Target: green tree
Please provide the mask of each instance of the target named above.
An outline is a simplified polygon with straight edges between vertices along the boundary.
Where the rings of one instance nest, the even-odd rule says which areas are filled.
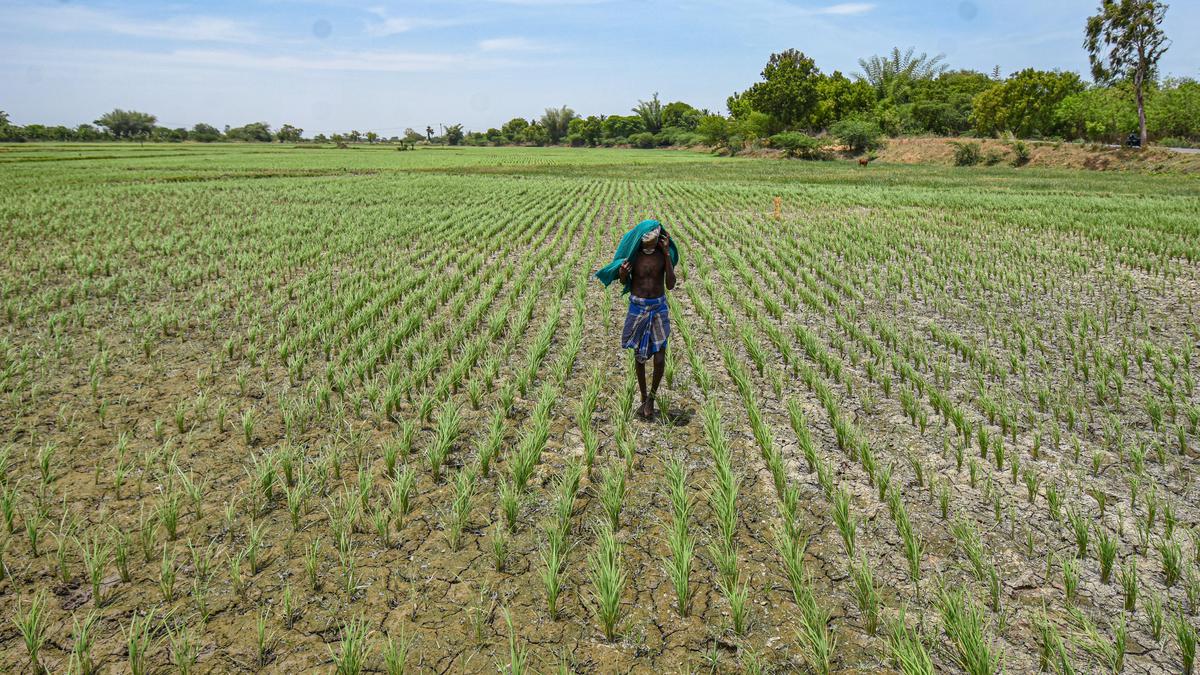
[[[540,119],[541,125],[545,130],[550,143],[554,145],[567,135],[571,120],[576,117],[576,113],[564,104],[559,108],[546,108]]]
[[[520,133],[520,140],[525,143],[540,146],[544,145],[549,142],[549,136],[545,128],[539,123],[535,122],[526,126]]]
[[[795,49],[789,49],[779,53],[773,53],[761,73],[762,81],[756,83],[743,93],[736,103],[740,106],[743,98],[750,109],[769,115],[785,128],[791,128],[808,125],[816,111],[819,98],[818,85],[820,81],[820,72],[812,59]],[[735,113],[735,117],[741,117],[745,114]],[[731,100],[731,113],[735,111]]]
[[[285,123],[280,128],[275,135],[279,142],[298,142],[302,140],[303,129]]]
[[[626,138],[636,133],[646,131],[641,117],[637,116],[628,116],[612,115],[605,118],[601,124],[604,137],[613,139],[622,138]]]
[[[971,128],[970,117],[974,97],[995,84],[987,74],[969,70],[943,72],[937,78],[914,81],[908,91],[908,107],[906,112],[915,131],[927,132],[946,135],[963,133]]]
[[[231,140],[253,142],[271,142],[273,136],[271,132],[269,124],[262,122],[255,122],[239,127],[231,128],[226,131],[226,137]]]
[[[1086,91],[1068,96],[1060,103],[1055,112],[1056,127],[1066,137],[1109,142],[1119,142],[1129,129],[1137,124],[1137,112],[1128,85],[1115,87],[1094,87]]]
[[[602,122],[600,118],[596,116],[589,116],[586,118],[575,118],[570,121],[568,139],[572,140],[572,144],[584,144],[595,147],[599,142],[603,134]]]
[[[876,56],[857,60],[863,72],[856,74],[858,78],[869,83],[874,88],[879,99],[903,100],[904,90],[915,81],[931,79],[940,75],[946,71],[947,67],[943,62],[944,54],[929,57],[926,53],[914,56],[915,47],[909,47],[903,54],[898,47],[894,47],[890,55]]]
[[[462,144],[464,137],[463,124],[455,124],[445,128],[445,137],[447,145],[456,146]]]
[[[1086,25],[1084,45],[1088,52],[1094,80],[1099,83],[1109,83],[1123,79],[1132,80],[1138,115],[1138,123],[1141,142],[1144,147],[1148,141],[1145,108],[1144,87],[1147,80],[1153,80],[1158,61],[1169,48],[1170,43],[1161,27],[1168,6],[1156,0],[1103,0],[1096,15],[1089,17]]]
[[[663,106],[658,97],[658,93],[655,92],[650,101],[645,101],[639,100],[638,103],[632,110],[641,120],[645,130],[652,133],[656,133],[660,131],[664,125],[663,114]]]
[[[406,128],[402,141],[403,140],[408,143],[414,143],[427,139],[423,135],[411,128]]]
[[[1084,91],[1084,86],[1078,75],[1072,72],[1044,71],[1029,68],[1016,73],[1006,81],[994,84],[974,98],[971,119],[976,131],[984,135],[994,135],[1004,132],[1010,132],[1021,137],[1028,137],[1050,135],[1055,131],[1055,111],[1065,97]]]
[[[373,144],[379,141],[379,136],[377,132],[371,131],[366,132],[366,139],[368,143]]]
[[[1190,79],[1168,81],[1147,103],[1148,126],[1158,138],[1172,137],[1189,139],[1193,141],[1200,140],[1200,83]]]
[[[198,123],[193,126],[189,136],[192,140],[200,142],[213,142],[221,139],[221,131],[210,125],[203,123]]]
[[[713,114],[702,117],[698,123],[696,130],[703,140],[707,145],[720,147],[728,143],[730,132],[730,127],[729,122],[724,116]]]
[[[106,113],[93,122],[98,126],[106,128],[111,135],[119,139],[124,139],[149,136],[157,120],[154,115],[146,113],[118,108]]]
[[[865,81],[852,81],[837,70],[830,75],[821,76],[817,83],[818,101],[810,126],[814,129],[827,128],[838,121],[855,115],[864,114],[870,111],[876,102],[875,90]]]
[[[520,142],[525,129],[529,127],[530,123],[523,118],[518,117],[510,120],[500,127],[502,132],[511,142]]]
[[[701,118],[703,113],[687,103],[680,101],[676,101],[664,105],[662,115],[664,127],[676,127],[688,130],[695,130]]]

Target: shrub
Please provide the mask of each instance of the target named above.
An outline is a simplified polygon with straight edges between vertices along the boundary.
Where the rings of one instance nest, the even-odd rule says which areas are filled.
[[[951,143],[955,147],[954,156],[954,162],[956,166],[972,166],[978,164],[981,160],[981,147],[979,143],[975,142],[959,142],[955,141]]]
[[[877,124],[870,120],[859,118],[850,118],[839,121],[830,127],[829,132],[843,144],[847,146],[853,154],[858,154],[872,150],[876,150],[882,146],[882,132]]]
[[[638,148],[652,148],[656,146],[656,140],[655,135],[649,132],[639,132],[628,137],[628,143]]]
[[[1028,163],[1031,158],[1031,150],[1026,142],[1019,140],[1014,140],[1011,144],[1014,156],[1012,162],[1013,166],[1022,166]]]
[[[998,164],[1004,160],[1004,152],[994,148],[988,150],[984,158],[984,163],[989,166],[993,166]]]
[[[783,132],[770,137],[771,146],[783,150],[788,157],[795,157],[803,159],[825,159],[827,155],[824,150],[822,142],[816,138],[800,132]]]

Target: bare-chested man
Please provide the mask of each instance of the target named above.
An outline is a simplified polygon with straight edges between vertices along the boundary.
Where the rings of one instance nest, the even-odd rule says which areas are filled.
[[[669,236],[658,226],[642,235],[633,253],[618,269],[619,279],[630,287],[630,305],[622,333],[622,347],[635,350],[635,368],[641,395],[641,405],[638,410],[639,417],[651,420],[655,414],[654,399],[665,369],[665,351],[670,328],[666,290],[675,288],[676,280]],[[653,358],[654,363],[653,377],[648,391],[645,362]]]

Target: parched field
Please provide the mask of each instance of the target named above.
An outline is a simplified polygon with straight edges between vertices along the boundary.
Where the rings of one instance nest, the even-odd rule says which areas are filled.
[[[850,672],[1187,673],[1195,648],[1200,572],[1197,454],[1200,450],[1200,182],[1164,176],[769,161],[683,153],[554,149],[311,150],[280,146],[8,146],[0,161],[0,670],[68,672]],[[680,283],[671,296],[672,337],[658,423],[636,419],[637,387],[618,339],[626,300],[592,279],[626,229],[647,216],[662,220],[681,249]]]

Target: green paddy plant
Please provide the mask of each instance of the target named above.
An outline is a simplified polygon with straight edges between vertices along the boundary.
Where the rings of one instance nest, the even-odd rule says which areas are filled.
[[[140,614],[135,612],[128,627],[123,629],[127,658],[127,664],[132,675],[144,675],[149,672],[150,664],[150,653],[158,646],[160,639],[154,635],[155,621],[154,610]]]
[[[426,451],[426,458],[435,482],[440,480],[441,468],[461,431],[461,416],[458,406],[448,403],[443,406],[439,415],[434,438]]]
[[[866,560],[858,559],[850,563],[851,585],[851,593],[861,614],[864,628],[869,635],[875,635],[878,629],[879,624],[881,601],[879,590],[875,580],[871,566]]]
[[[461,468],[454,476],[454,496],[444,516],[443,525],[447,540],[451,550],[457,551],[461,546],[463,532],[469,522],[476,484],[477,476],[474,466]]]
[[[956,664],[969,675],[994,675],[1002,668],[1002,657],[989,642],[985,630],[985,615],[968,593],[962,589],[943,586],[937,591],[936,604],[942,620],[943,628],[954,650],[952,656]]]
[[[1184,561],[1181,547],[1178,542],[1173,539],[1162,538],[1157,544],[1157,548],[1162,559],[1162,568],[1165,582],[1168,588],[1173,587],[1182,577]]]
[[[1097,550],[1100,566],[1100,577],[1102,583],[1108,583],[1111,576],[1112,569],[1118,550],[1118,543],[1117,539],[1108,533],[1107,529],[1097,525],[1095,528]]]
[[[76,539],[76,543],[80,549],[85,571],[91,585],[93,602],[97,608],[103,606],[104,602],[102,583],[105,571],[111,556],[111,550],[108,542],[97,536],[93,536],[85,543]]]
[[[1065,558],[1062,562],[1062,575],[1065,595],[1068,603],[1073,603],[1077,598],[1079,583],[1079,564],[1076,558]]]
[[[626,488],[626,475],[624,467],[611,463],[603,472],[600,494],[600,499],[613,531],[620,527],[620,515],[623,508]]]
[[[855,557],[856,547],[855,543],[857,526],[857,521],[851,509],[849,493],[843,488],[838,488],[834,493],[831,506],[833,519],[841,536],[847,556],[852,559]]]
[[[416,479],[416,473],[412,468],[406,466],[396,477],[393,481],[389,495],[389,506],[393,514],[401,523],[411,510],[411,501]]]
[[[93,658],[92,653],[96,638],[95,631],[95,626],[101,616],[95,611],[91,611],[81,623],[76,616],[72,616],[72,645],[67,667],[67,672],[82,675],[91,675],[98,672],[98,668]]]
[[[908,627],[905,617],[905,611],[902,607],[896,620],[891,623],[887,634],[890,660],[893,666],[904,675],[934,675],[935,671],[932,660],[918,632]]]
[[[320,554],[321,550],[320,545],[321,541],[319,537],[313,540],[310,544],[303,549],[303,562],[306,576],[308,580],[310,588],[314,591],[320,590],[320,562],[321,558]]]
[[[30,666],[34,672],[47,672],[45,667],[40,660],[40,653],[46,641],[46,632],[48,621],[46,610],[47,598],[45,589],[41,589],[36,592],[27,608],[23,608],[19,603],[12,621],[20,634],[29,658]]]
[[[1164,604],[1161,596],[1153,592],[1147,592],[1143,597],[1143,608],[1146,618],[1147,626],[1149,627],[1151,634],[1156,642],[1161,640],[1165,624]]]
[[[1082,559],[1086,558],[1089,540],[1090,530],[1090,524],[1089,520],[1085,515],[1081,514],[1073,508],[1067,508],[1067,515],[1068,522],[1074,534],[1077,550],[1076,556]]]
[[[1123,598],[1123,607],[1125,612],[1132,613],[1136,610],[1139,588],[1139,584],[1136,557],[1132,556],[1122,563],[1119,577],[1119,581],[1122,588]]]
[[[343,623],[341,633],[342,638],[338,652],[330,651],[334,662],[336,675],[360,675],[365,669],[368,656],[371,648],[370,637],[373,632],[363,617],[359,616]]]
[[[1194,665],[1196,653],[1197,637],[1197,631],[1195,627],[1182,613],[1178,613],[1172,624],[1173,636],[1179,649],[1183,675],[1191,675],[1194,671]]]
[[[500,508],[503,515],[509,532],[515,532],[518,518],[522,495],[516,484],[506,479],[501,479],[499,486],[499,492],[498,499]]]
[[[617,542],[611,522],[603,519],[596,527],[597,549],[588,557],[590,576],[597,604],[596,613],[606,639],[610,641],[615,640],[617,627],[620,617],[620,599],[627,580],[620,544]]]
[[[744,636],[749,628],[748,619],[748,604],[749,590],[748,581],[743,583],[739,587],[736,582],[732,585],[726,585],[725,579],[718,579],[718,586],[730,607],[730,615],[733,632],[738,636]]]
[[[406,671],[413,639],[407,636],[402,626],[398,639],[389,634],[385,639],[381,648],[385,675],[403,675]]]
[[[198,637],[192,627],[186,624],[181,624],[174,627],[166,626],[168,644],[170,649],[170,661],[180,675],[189,675],[194,667],[199,655],[199,648]]]
[[[545,543],[541,548],[540,553],[543,565],[539,575],[542,583],[546,601],[547,611],[551,621],[556,621],[558,617],[558,600],[564,583],[566,558],[569,547],[563,531],[556,526],[552,526],[547,529]]]
[[[241,426],[244,442],[247,447],[253,445],[255,426],[255,420],[252,408],[248,408],[243,411],[241,418]]]
[[[509,661],[507,672],[511,675],[526,675],[530,672],[528,651],[526,647],[522,645],[514,627],[509,609],[505,608],[503,612],[508,632]],[[500,669],[502,673],[505,669],[502,665]]]

